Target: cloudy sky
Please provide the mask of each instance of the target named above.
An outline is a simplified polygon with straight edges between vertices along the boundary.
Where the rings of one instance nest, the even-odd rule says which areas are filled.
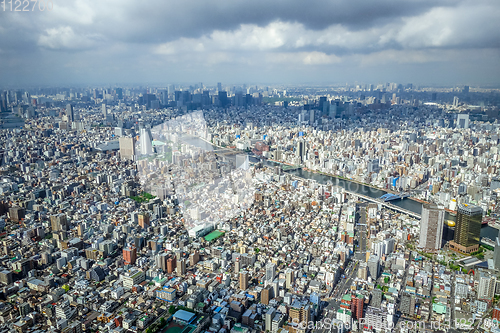
[[[397,82],[436,85],[500,85],[500,0],[492,0],[223,0],[51,0],[54,8],[50,11],[30,8],[25,12],[16,12],[0,7],[0,85],[124,84],[129,83],[154,84],[203,82],[208,85],[216,82],[231,83],[286,83],[300,84]]]

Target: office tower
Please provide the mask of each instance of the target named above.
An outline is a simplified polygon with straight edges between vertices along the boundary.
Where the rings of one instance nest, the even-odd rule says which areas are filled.
[[[496,237],[495,242],[493,259],[494,263],[494,268],[498,270],[500,270],[500,238],[498,237]]]
[[[488,300],[488,301],[492,300],[495,294],[496,283],[496,279],[495,276],[485,272],[480,272],[478,290],[478,299],[483,300]]]
[[[445,212],[443,206],[441,208],[434,204],[426,203],[422,205],[421,222],[420,228],[419,247],[427,250],[428,251],[435,251],[441,249],[442,238],[443,234],[444,220]]]
[[[376,280],[378,277],[380,261],[379,257],[376,255],[371,255],[367,263],[368,272],[372,279]]]
[[[305,145],[304,141],[300,140],[297,142],[296,155],[302,163],[303,160],[303,157],[305,153]]]
[[[123,89],[121,88],[117,88],[115,89],[116,93],[118,99],[121,100],[123,99]]]
[[[454,107],[458,107],[459,102],[459,98],[456,96],[454,96],[453,101],[453,105]]]
[[[309,121],[310,125],[313,125],[315,121],[315,110],[313,109],[312,108],[309,112]]]
[[[144,155],[148,155],[152,154],[153,150],[152,149],[152,140],[148,129],[144,128],[143,127],[140,131],[140,144],[141,154]]]
[[[217,90],[218,92],[222,91],[222,86],[220,82],[218,82],[217,85]]]
[[[166,106],[168,103],[168,91],[165,90],[164,92],[163,90],[161,95],[162,97],[161,101],[163,106]]]
[[[130,137],[120,137],[119,140],[120,155],[122,159],[127,159],[134,160],[135,156],[135,145],[134,138]]]
[[[226,107],[229,103],[226,91],[219,91],[218,94],[219,103],[221,107]]]
[[[51,225],[52,232],[64,231],[68,231],[68,226],[67,219],[66,215],[61,213],[62,214],[53,215],[50,217]]]
[[[464,86],[463,90],[461,91],[465,94],[468,94],[470,89],[469,86]]]
[[[276,265],[273,263],[268,263],[266,266],[266,274],[265,278],[266,282],[272,282],[274,279],[276,272]]]
[[[467,114],[458,114],[457,117],[457,128],[465,129],[469,128],[469,115]]]
[[[476,205],[466,204],[460,204],[457,211],[457,220],[455,230],[454,240],[450,242],[450,249],[461,253],[468,254],[477,251],[479,248],[480,235],[482,218],[482,209]]]
[[[186,260],[187,259],[183,258],[178,261],[177,262],[177,267],[176,269],[177,275],[184,275],[186,272]]]
[[[135,264],[136,259],[137,255],[137,248],[134,246],[130,247],[128,247],[123,249],[123,257],[126,264]]]
[[[248,288],[249,276],[248,272],[246,270],[239,272],[239,280],[240,288],[241,290],[245,290]]]
[[[106,120],[107,116],[107,111],[106,104],[103,103],[102,106],[102,113],[105,120]]]
[[[431,94],[431,101],[435,102],[437,99],[437,92],[436,94],[435,92]]]
[[[74,114],[74,110],[72,105],[71,104],[67,104],[66,107],[66,114],[68,118],[68,121],[71,122],[75,121]]]

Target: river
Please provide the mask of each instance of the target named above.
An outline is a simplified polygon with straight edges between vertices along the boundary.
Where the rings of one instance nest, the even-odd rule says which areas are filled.
[[[294,169],[296,170],[284,171],[286,172],[302,178],[315,180],[321,184],[326,184],[329,182],[334,185],[339,186],[351,192],[362,194],[376,199],[389,192],[383,190],[360,184],[349,180],[321,174],[301,169]],[[390,203],[416,213],[421,215],[422,205],[420,202],[408,198],[401,200],[395,200]],[[183,141],[206,150],[215,150],[220,149],[215,146],[213,146],[207,142],[195,137],[188,137],[190,138],[183,137]],[[484,224],[481,229],[480,237],[487,237],[493,240],[499,235],[499,230]],[[453,239],[454,229],[444,225],[443,239],[448,240]],[[456,221],[456,217],[446,212],[445,219]],[[276,166],[278,163],[270,161],[264,161],[264,165],[269,166]],[[254,157],[250,157],[250,162],[258,162],[258,159]],[[230,159],[235,158],[234,155],[226,155],[225,157]]]

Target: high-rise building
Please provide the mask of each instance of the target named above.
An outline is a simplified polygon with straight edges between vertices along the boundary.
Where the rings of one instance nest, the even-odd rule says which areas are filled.
[[[156,266],[166,273],[167,270],[167,261],[169,257],[170,256],[166,253],[165,252],[158,254],[156,258]]]
[[[241,290],[245,290],[248,288],[249,274],[246,270],[239,272],[239,280],[240,288]]]
[[[143,127],[140,131],[140,144],[141,154],[144,155],[149,155],[153,153],[152,146],[152,139],[150,135],[149,130]]]
[[[469,128],[469,114],[458,114],[457,116],[457,120],[456,127],[458,128],[465,129]]]
[[[380,261],[379,257],[376,255],[371,255],[367,263],[368,272],[372,279],[378,279]]]
[[[419,247],[425,249],[428,251],[435,251],[441,249],[442,237],[443,235],[444,219],[445,214],[444,207],[439,207],[436,205],[427,203],[422,205],[421,221],[420,228]]]
[[[368,272],[367,265],[365,262],[361,262],[359,265],[358,274],[357,272],[357,277],[360,279],[367,280],[368,276]]]
[[[294,283],[295,277],[294,272],[292,269],[288,268],[285,272],[285,276],[286,280],[285,279],[287,289],[291,289]]]
[[[137,255],[137,251],[136,247],[131,246],[133,247],[128,247],[123,249],[123,257],[126,264],[135,264],[136,259]]]
[[[50,217],[51,225],[52,232],[64,231],[68,231],[68,226],[67,219],[66,215],[61,213],[62,214],[53,215]]]
[[[107,111],[106,104],[103,103],[102,106],[102,113],[105,120],[106,120],[107,116]]]
[[[142,213],[138,215],[138,224],[142,227],[140,228],[145,228],[149,227],[150,223],[150,221],[149,214],[145,213]]]
[[[477,298],[481,300],[492,300],[495,294],[496,282],[496,277],[485,272],[480,272],[478,290],[477,294]]]
[[[186,260],[187,259],[183,258],[178,261],[177,262],[177,266],[176,271],[177,275],[184,275],[186,272]]]
[[[482,219],[482,210],[480,207],[470,204],[465,203],[458,206],[457,215],[457,220],[455,230],[454,240],[449,242],[450,249],[461,253],[468,254],[477,251],[479,248],[480,235]]]
[[[500,270],[500,238],[498,237],[496,237],[495,242],[493,260],[495,269]]]
[[[268,263],[266,266],[266,277],[265,275],[266,282],[272,282],[274,279],[276,272],[276,265],[273,263]]]
[[[313,109],[312,108],[309,112],[309,121],[310,125],[313,125],[315,121],[315,110]]]
[[[269,302],[273,297],[273,289],[271,285],[267,285],[261,292],[261,303],[267,305],[269,304]]]
[[[116,93],[118,99],[121,100],[123,99],[123,89],[121,88],[117,88],[115,89]]]
[[[359,295],[354,295],[351,297],[351,301],[350,310],[352,314],[353,319],[359,319],[363,318],[364,297],[365,296]]]
[[[134,160],[135,156],[135,145],[134,138],[130,137],[120,137],[119,140],[120,155],[122,159],[127,159]]]
[[[266,313],[264,318],[265,322],[265,327],[267,332],[272,332],[272,323],[276,313],[276,309],[272,307],[270,307],[268,311]]]
[[[167,258],[167,273],[171,274],[177,267],[177,261],[175,256],[171,256],[168,260]]]
[[[382,290],[381,290],[377,288],[373,290],[371,294],[372,297],[370,302],[370,306],[377,308],[380,308],[382,301],[382,294],[383,296]]]
[[[414,315],[415,305],[415,297],[405,292],[402,296],[400,306],[400,311],[405,315],[407,315],[412,317]]]
[[[459,98],[456,96],[454,96],[453,103],[453,105],[454,107],[458,107],[459,102]]]
[[[66,107],[66,113],[69,122],[73,122],[75,121],[74,112],[73,106],[71,104],[67,104]]]
[[[291,320],[289,320],[293,323],[298,323],[304,325],[302,326],[307,326],[307,322],[308,324],[310,320],[310,309],[309,305],[301,303],[297,301],[294,301],[289,310],[289,316]]]
[[[190,266],[194,266],[195,265],[199,262],[200,258],[199,252],[196,249],[196,251],[190,254],[189,258],[190,262]]]
[[[297,142],[297,146],[296,155],[300,160],[301,162],[303,159],[303,157],[305,153],[305,145],[304,141],[300,140]]]

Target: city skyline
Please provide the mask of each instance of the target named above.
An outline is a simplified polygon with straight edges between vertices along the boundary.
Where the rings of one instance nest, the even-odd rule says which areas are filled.
[[[129,1],[113,1],[97,4],[81,1],[54,2],[52,10],[20,12],[0,9],[0,56],[1,86],[21,85],[120,84],[131,82],[143,84],[166,82],[238,82],[287,83],[291,84],[394,81],[428,85],[462,85],[497,86],[500,82],[498,17],[500,5],[493,1],[471,2],[431,1],[381,1],[360,6],[346,1],[308,3],[279,1],[272,4],[261,2],[227,4],[220,1],[171,3],[153,2],[147,5]]]

